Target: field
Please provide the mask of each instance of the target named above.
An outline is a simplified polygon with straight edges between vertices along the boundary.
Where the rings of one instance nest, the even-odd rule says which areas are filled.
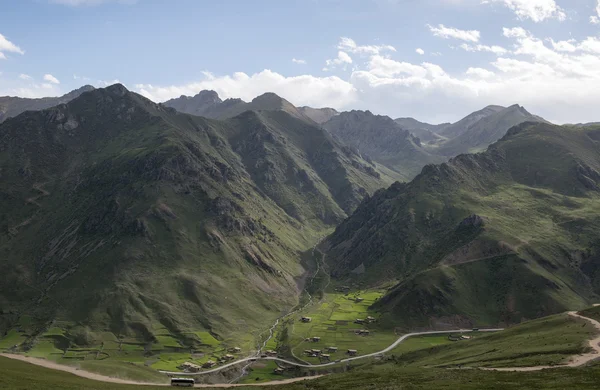
[[[475,370],[457,370],[402,368],[392,363],[384,363],[354,370],[341,374],[332,375],[310,381],[292,384],[263,387],[261,388],[271,390],[304,390],[387,389],[408,390],[425,389],[429,390],[446,389],[485,390],[491,389],[512,390],[546,389],[550,390],[577,389],[581,390],[596,389],[600,379],[600,368],[596,366],[578,369],[556,369],[537,372],[516,373],[510,372],[495,372]],[[32,375],[32,365],[0,357],[0,387],[4,390],[44,390],[48,389],[59,390],[157,390],[165,387],[126,385],[98,382],[78,377],[71,374],[35,366],[35,375]],[[260,390],[261,387],[238,387],[238,389],[247,389]]]
[[[67,323],[52,327],[36,338],[31,347],[26,349],[25,355],[40,358],[44,358],[58,363],[81,367],[89,371],[125,379],[138,380],[142,379],[150,381],[163,376],[155,371],[160,370],[179,371],[178,366],[186,361],[201,365],[209,360],[217,361],[229,353],[227,349],[233,346],[242,346],[242,352],[232,354],[238,358],[247,356],[254,345],[253,336],[249,335],[236,343],[232,341],[224,342],[218,340],[207,331],[190,332],[184,336],[193,341],[194,347],[184,347],[175,337],[164,331],[159,330],[155,343],[145,343],[135,339],[121,339],[109,332],[100,332],[87,334],[88,346],[80,347],[71,342],[67,334],[73,331]],[[22,350],[22,343],[28,339],[26,334],[13,329],[0,339],[0,351],[11,352],[16,344],[16,350]]]
[[[410,347],[410,343],[400,345],[394,353],[393,359],[399,364],[422,367],[455,367],[459,366],[478,367],[508,367],[550,365],[559,364],[570,356],[583,352],[587,349],[586,342],[598,331],[587,321],[572,317],[566,314],[561,314],[524,323],[500,332],[491,334],[474,333],[473,339],[435,346],[431,348],[414,350],[402,350]]]
[[[321,362],[319,358],[306,356],[304,350],[315,349],[324,350],[330,347],[337,347],[339,351],[330,353],[332,361],[344,358],[348,349],[355,349],[361,355],[379,351],[393,343],[399,337],[389,330],[383,331],[377,325],[377,313],[369,310],[369,306],[382,296],[382,291],[360,291],[346,295],[345,293],[335,292],[326,294],[322,300],[310,306],[304,311],[288,322],[289,344],[294,357],[310,363],[317,364]],[[355,320],[360,319],[365,320],[369,315],[375,319],[373,323],[356,324]],[[365,336],[356,334],[357,330],[368,330],[369,334]],[[311,322],[305,323],[300,320],[302,316],[311,317]],[[319,342],[312,342],[311,337],[320,337]],[[357,298],[361,298],[363,300],[358,303]]]

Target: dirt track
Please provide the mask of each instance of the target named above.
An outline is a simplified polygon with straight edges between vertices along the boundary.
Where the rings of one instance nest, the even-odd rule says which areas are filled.
[[[523,372],[565,367],[580,367],[596,359],[600,358],[600,334],[593,339],[589,340],[589,345],[592,349],[592,352],[584,354],[572,356],[569,362],[565,364],[549,366],[543,366],[503,368],[480,368],[484,370],[503,371],[519,371]],[[586,320],[592,323],[597,330],[600,331],[600,322],[590,318],[582,316],[574,312],[568,312],[569,315]]]
[[[120,384],[126,384],[144,386],[171,386],[167,383],[162,384],[158,383],[147,383],[125,380],[106,376],[78,369],[74,367],[63,365],[47,360],[20,355],[0,353],[0,356],[29,363],[39,366],[69,373],[85,378],[97,381]],[[278,385],[292,383],[312,379],[316,379],[322,375],[317,376],[286,379],[285,380],[268,382],[257,384],[216,384],[212,385],[196,384],[194,388],[228,388],[248,386],[265,386]]]

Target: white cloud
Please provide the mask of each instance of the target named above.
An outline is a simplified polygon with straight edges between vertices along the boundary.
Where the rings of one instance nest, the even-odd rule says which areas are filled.
[[[342,37],[337,47],[341,51],[362,55],[375,55],[385,51],[397,52],[393,46],[387,45],[358,45],[353,39],[346,37]]]
[[[447,39],[453,38],[470,42],[478,42],[480,38],[480,32],[476,30],[462,30],[454,28],[444,26],[443,24],[439,24],[438,27],[427,25],[427,26],[433,34],[435,36]]]
[[[30,81],[34,79],[29,75],[25,74],[20,74],[19,77],[19,79],[24,80]]]
[[[566,14],[562,8],[553,0],[487,0],[483,3],[500,3],[514,11],[518,18],[522,20],[526,19],[530,19],[535,22],[541,22],[547,19],[556,19],[563,22],[566,18]]]
[[[302,59],[298,59],[294,58],[292,60],[293,63],[298,64],[304,65],[307,64],[306,60]]]
[[[135,89],[143,95],[155,101],[163,101],[183,95],[194,95],[205,89],[214,90],[223,98],[229,98],[238,97],[248,101],[266,92],[274,92],[298,105],[308,105],[316,107],[330,106],[339,108],[348,107],[357,100],[358,91],[351,83],[335,76],[325,77],[317,77],[310,75],[305,75],[290,77],[286,77],[270,70],[264,70],[251,76],[239,71],[230,76],[218,76],[205,72],[203,80],[179,86],[160,87],[147,84],[136,85]]]
[[[23,55],[24,51],[19,47],[7,39],[4,35],[0,34],[0,59],[6,59],[6,54],[5,56],[4,52],[10,52],[19,54]]]
[[[508,38],[523,38],[528,36],[528,32],[524,29],[520,27],[516,27],[514,28],[503,28],[503,35]]]
[[[426,54],[425,53],[425,51],[423,49],[419,48],[418,48],[415,50],[417,54],[422,55]]]
[[[595,10],[596,11],[596,15],[594,15],[590,16],[590,23],[595,24],[600,24],[600,0],[597,0],[597,4]]]
[[[473,52],[489,52],[493,53],[497,55],[501,55],[505,54],[509,51],[508,50],[500,46],[495,45],[491,46],[483,45],[480,44],[476,45],[471,45],[464,43],[466,44],[461,44],[460,47],[461,48],[466,51]]]
[[[57,78],[50,74],[46,74],[43,76],[43,80],[53,84],[60,84],[60,82]]]
[[[486,69],[473,67],[469,67],[465,73],[467,76],[471,76],[477,78],[483,79],[487,79],[491,78],[495,76],[495,73]]]
[[[339,51],[338,56],[334,59],[330,59],[326,60],[326,67],[322,69],[325,71],[331,70],[340,65],[343,65],[345,70],[345,66],[349,64],[352,64],[353,60],[352,59],[347,53],[343,51]]]

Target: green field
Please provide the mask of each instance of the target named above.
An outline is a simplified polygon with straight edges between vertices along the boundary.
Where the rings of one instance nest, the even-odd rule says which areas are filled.
[[[384,294],[380,291],[360,291],[346,295],[338,292],[327,293],[321,301],[316,303],[294,317],[288,325],[289,343],[294,356],[310,363],[316,364],[320,362],[319,358],[305,356],[303,351],[309,349],[318,349],[323,350],[331,346],[338,347],[338,352],[330,353],[332,361],[344,358],[348,349],[356,349],[360,355],[376,352],[385,348],[394,342],[399,336],[388,330],[383,330],[378,326],[377,322],[361,324],[353,323],[357,319],[366,319],[368,315],[377,319],[378,313],[368,310],[370,306]],[[357,335],[355,331],[364,329],[370,331],[368,336]],[[304,323],[299,319],[303,316],[310,317],[312,322]],[[321,337],[321,341],[315,342],[305,340],[316,336]],[[360,302],[355,301],[360,297],[364,300]]]
[[[344,390],[348,389],[375,390],[383,389],[390,390],[436,390],[440,389],[481,390],[531,390],[535,389],[554,390],[574,389],[581,390],[588,390],[597,389],[600,382],[600,370],[598,366],[582,369],[568,369],[564,368],[533,372],[516,373],[512,372],[494,372],[478,370],[456,370],[434,369],[400,368],[395,364],[388,363],[354,370],[346,373],[327,376],[313,381],[296,383],[283,386],[271,386],[269,390]]]
[[[408,340],[407,344],[401,344],[394,353],[393,360],[399,364],[422,367],[454,367],[458,366],[479,367],[508,367],[550,365],[559,364],[570,356],[586,351],[587,347],[587,341],[598,332],[588,321],[572,317],[566,314],[561,314],[524,323],[500,332],[491,334],[475,333],[471,340],[461,341],[435,346],[431,348],[407,350],[414,341]]]

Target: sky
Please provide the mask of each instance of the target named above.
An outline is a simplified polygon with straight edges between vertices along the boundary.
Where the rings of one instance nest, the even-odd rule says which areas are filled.
[[[432,123],[451,122],[490,104],[507,105],[520,104],[531,112],[556,123],[600,122],[600,0],[189,0],[0,0],[0,96],[40,97],[61,95],[88,83],[100,88],[117,82],[157,102],[211,88],[224,98],[239,97],[247,101],[265,92],[274,92],[298,106],[331,107],[341,110],[359,109],[393,117],[411,117]]]

